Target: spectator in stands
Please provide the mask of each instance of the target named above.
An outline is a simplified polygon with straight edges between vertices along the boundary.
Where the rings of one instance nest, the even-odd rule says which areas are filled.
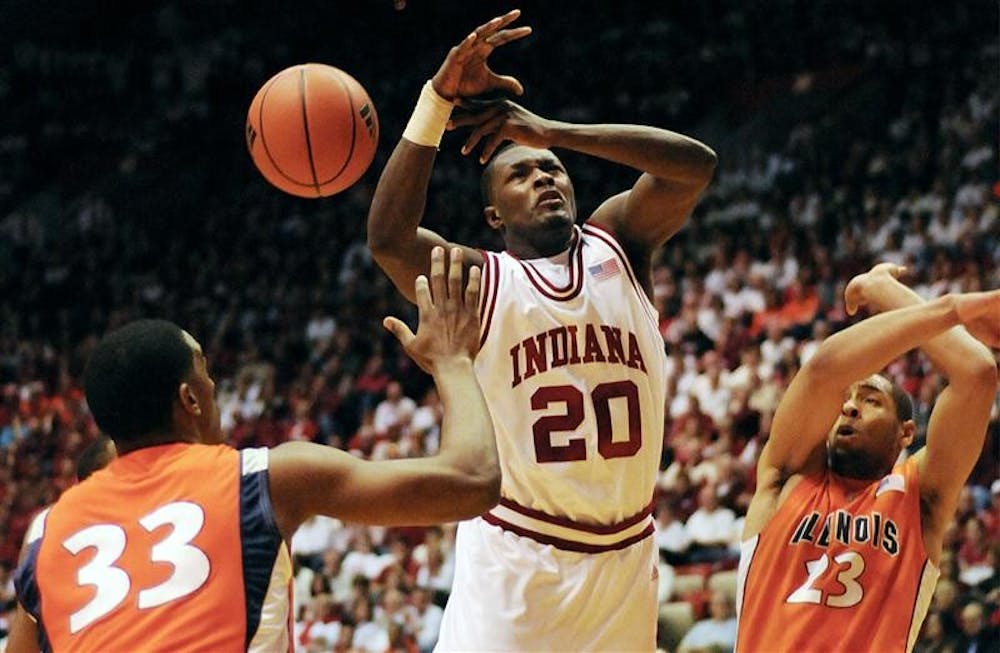
[[[971,587],[988,578],[992,570],[987,560],[991,542],[988,538],[982,521],[976,515],[967,518],[963,524],[963,535],[957,558],[960,571],[958,579],[962,584]]]
[[[370,596],[364,596],[356,599],[350,611],[351,616],[354,626],[352,645],[359,653],[384,653],[390,646],[388,631],[383,625],[376,622],[373,617],[373,603]]]
[[[956,638],[946,632],[941,615],[936,612],[930,612],[927,617],[922,627],[920,636],[913,649],[913,653],[956,653]]]
[[[441,406],[439,398],[435,389],[431,386],[425,392],[420,404],[414,412],[410,424],[409,434],[410,438],[408,445],[403,447],[403,455],[428,455],[438,450],[440,431],[438,427],[441,419]],[[410,452],[420,452],[419,454]]]
[[[670,565],[677,566],[685,562],[690,540],[683,522],[679,519],[671,502],[662,500],[657,504],[656,517],[656,531],[655,538],[661,559]]]
[[[691,545],[688,560],[692,562],[716,562],[732,556],[727,546],[732,541],[735,518],[733,511],[719,504],[716,485],[706,483],[698,493],[698,508],[685,523],[685,529],[691,541]]]
[[[291,548],[297,558],[305,565],[314,570],[320,569],[324,552],[332,545],[334,533],[340,526],[340,521],[323,515],[315,515],[306,520],[299,528],[292,537]]]
[[[980,512],[979,516],[985,528],[987,536],[992,541],[1000,541],[1000,479],[995,479],[990,486],[990,504]]]
[[[377,438],[386,438],[397,440],[408,433],[410,421],[417,407],[413,399],[404,395],[401,384],[397,381],[390,381],[385,387],[385,398],[376,405],[373,421],[374,430]]]
[[[410,600],[414,609],[411,630],[415,635],[417,644],[421,653],[430,653],[436,643],[441,621],[443,614],[443,609],[432,602],[432,593],[428,588],[418,585],[411,591]]]
[[[737,630],[737,624],[731,599],[724,591],[713,591],[709,603],[709,611],[710,617],[696,622],[684,636],[678,645],[678,653],[731,653],[735,647]]]
[[[1000,649],[1000,637],[995,626],[991,625],[987,620],[984,605],[978,601],[971,601],[962,608],[960,620],[961,624],[961,634],[956,643],[956,653],[997,653]]]

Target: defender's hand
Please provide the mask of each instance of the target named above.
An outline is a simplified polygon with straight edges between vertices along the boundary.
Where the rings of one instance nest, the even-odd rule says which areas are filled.
[[[853,277],[845,289],[845,308],[848,315],[854,315],[860,307],[871,306],[875,311],[883,310],[879,300],[880,291],[888,284],[898,283],[899,278],[907,272],[905,267],[889,263],[879,263],[867,272]]]
[[[520,10],[515,9],[480,26],[450,50],[444,62],[432,79],[433,89],[444,99],[453,101],[463,97],[470,97],[496,91],[500,91],[520,96],[523,92],[523,87],[517,79],[511,76],[498,75],[489,68],[487,60],[494,49],[513,41],[521,39],[531,33],[531,27],[526,26],[510,29],[504,29],[520,16]]]
[[[462,250],[454,247],[450,252],[447,279],[445,272],[444,249],[438,245],[432,249],[430,281],[422,274],[415,280],[415,292],[419,315],[417,334],[413,333],[405,323],[394,317],[386,317],[383,323],[398,339],[409,356],[425,371],[432,375],[437,364],[451,360],[463,358],[473,359],[478,351],[480,343],[479,299],[481,278],[481,269],[475,266],[469,267],[469,277],[464,294],[462,290]]]

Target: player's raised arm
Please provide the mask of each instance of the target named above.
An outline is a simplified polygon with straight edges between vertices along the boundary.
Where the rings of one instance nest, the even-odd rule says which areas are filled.
[[[360,460],[340,450],[308,443],[286,443],[270,453],[270,482],[272,500],[282,533],[289,537],[303,520],[314,514],[332,515],[351,522],[393,525],[425,525],[470,518],[492,507],[499,499],[500,472],[490,413],[473,371],[472,359],[479,347],[478,304],[480,268],[470,267],[468,286],[462,290],[462,253],[454,247],[446,277],[444,249],[434,247],[430,283],[423,275],[417,279],[415,293],[421,321],[415,336],[401,321],[388,317],[386,324],[418,364],[433,375],[444,406],[440,452],[433,457],[376,462]]]
[[[422,89],[418,103],[400,141],[394,150],[379,179],[368,216],[368,245],[379,265],[408,299],[414,302],[414,281],[419,274],[426,274],[431,250],[436,245],[453,247],[444,238],[430,230],[419,227],[425,209],[427,190],[436,153],[456,99],[496,91],[520,94],[524,91],[515,78],[495,74],[488,66],[487,59],[494,49],[531,33],[530,27],[506,28],[521,15],[519,10],[513,10],[478,27],[450,50],[440,69]],[[482,265],[481,254],[474,249],[462,246],[466,265]]]
[[[860,322],[828,338],[794,378],[782,399],[774,417],[769,439],[762,452],[758,465],[758,487],[778,486],[792,474],[809,472],[813,466],[821,466],[825,452],[825,439],[844,403],[844,393],[851,383],[877,372],[898,356],[961,324],[972,324],[1000,310],[1000,290],[987,293],[973,293],[945,296],[930,302],[891,310]],[[744,537],[750,537],[761,528],[751,508]]]
[[[992,353],[964,327],[954,327],[922,344],[921,348],[935,367],[947,377],[949,384],[937,398],[929,421],[926,447],[916,454],[925,513],[922,522],[928,554],[935,560],[939,556],[943,530],[952,520],[960,492],[981,452],[992,403],[997,391],[997,369]],[[904,269],[892,264],[879,264],[870,271],[851,280],[845,292],[847,311],[852,314],[862,305],[879,312],[926,303],[914,291],[897,280]],[[992,317],[982,321],[985,330],[981,337],[989,341],[991,321],[994,341],[1000,339],[1000,308]]]

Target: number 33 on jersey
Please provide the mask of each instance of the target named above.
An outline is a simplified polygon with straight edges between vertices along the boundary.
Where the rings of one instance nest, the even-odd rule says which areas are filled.
[[[173,444],[131,452],[65,493],[47,514],[16,577],[23,596],[44,596],[46,600],[25,601],[25,607],[38,622],[41,635],[54,650],[109,650],[108,641],[131,642],[130,650],[284,650],[288,641],[288,583],[292,573],[288,551],[276,528],[267,493],[267,450],[236,451],[224,446]],[[128,503],[111,498],[129,496]]]

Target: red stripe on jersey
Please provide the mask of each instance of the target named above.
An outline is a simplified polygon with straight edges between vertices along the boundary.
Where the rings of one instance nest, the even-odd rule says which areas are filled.
[[[550,545],[558,549],[583,553],[594,554],[623,549],[650,536],[656,530],[651,522],[642,532],[614,543],[602,545],[587,544],[540,533],[536,531],[515,525],[496,517],[491,514],[487,513],[481,516],[486,522],[519,535],[533,540],[542,544]]]
[[[564,517],[556,516],[524,506],[510,499],[502,497],[498,504],[529,517],[555,525],[598,535],[609,535],[625,530],[646,518],[652,513],[652,502],[642,510],[620,522],[607,525],[592,524],[580,522]]]

